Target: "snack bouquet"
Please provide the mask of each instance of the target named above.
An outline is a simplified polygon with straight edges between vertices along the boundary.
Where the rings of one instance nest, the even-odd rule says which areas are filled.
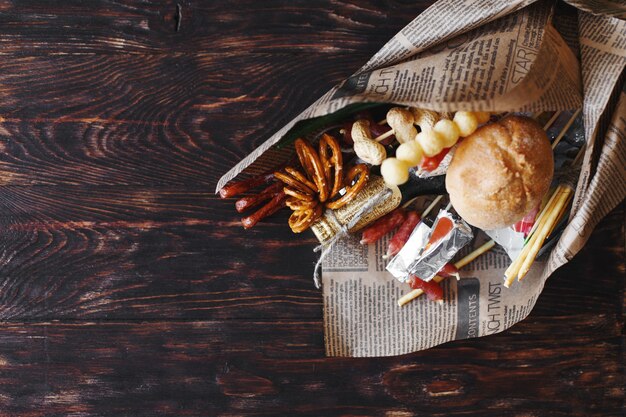
[[[227,173],[216,186],[223,198],[237,197],[236,209],[245,215],[241,222],[246,229],[279,210],[291,210],[289,225],[294,233],[314,233],[318,240],[319,261],[312,272],[315,284],[323,290],[326,350],[330,356],[381,356],[408,353],[449,341],[497,333],[528,316],[549,274],[578,252],[599,220],[626,195],[625,140],[626,95],[623,90],[626,59],[626,12],[621,4],[570,1],[570,6],[546,1],[468,2],[441,0],[425,11],[387,43],[362,69],[328,92]]]

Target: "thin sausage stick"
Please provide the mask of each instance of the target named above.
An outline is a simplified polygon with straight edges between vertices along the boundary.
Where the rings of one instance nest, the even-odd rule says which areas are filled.
[[[237,212],[241,213],[264,202],[265,201],[269,200],[281,191],[283,187],[282,183],[277,182],[269,186],[262,191],[258,194],[251,196],[244,197],[240,199],[235,203],[235,207]]]
[[[421,289],[414,289],[400,298],[397,302],[399,307],[401,307],[407,304],[411,301],[417,298],[423,294],[425,292]],[[436,275],[432,278],[435,282],[439,283],[444,280],[444,277],[443,277]]]
[[[219,192],[221,198],[227,198],[234,197],[239,194],[246,192],[262,184],[270,182],[274,177],[274,172],[263,174],[240,181],[229,184],[223,187]]]
[[[254,226],[261,220],[273,214],[280,209],[286,205],[286,201],[287,197],[283,190],[271,199],[269,202],[254,213],[249,216],[242,218],[241,221],[244,228],[248,229]]]

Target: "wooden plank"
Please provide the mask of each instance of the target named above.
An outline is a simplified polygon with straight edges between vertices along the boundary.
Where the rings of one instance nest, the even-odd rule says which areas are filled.
[[[251,230],[242,230],[232,200],[221,200],[204,187],[83,186],[0,187],[0,227],[3,231],[3,247],[0,253],[0,318],[6,320],[45,320],[63,318],[105,319],[110,318],[164,319],[168,317],[201,319],[228,318],[317,318],[321,316],[321,294],[312,285],[311,276],[315,255],[312,251],[316,241],[310,233],[294,237],[286,224],[288,213],[284,212]],[[615,312],[623,290],[624,243],[622,206],[601,223],[583,252],[550,279],[533,313],[538,316],[571,315],[587,313],[608,314]]]
[[[598,224],[586,245],[574,259],[559,269],[549,278],[540,298],[546,302],[536,304],[533,314],[542,315],[547,314],[554,315],[567,314],[581,305],[587,305],[592,312],[594,304],[601,305],[609,311],[617,311],[614,302],[618,305],[620,298],[624,296],[626,280],[626,266],[625,239],[626,233],[624,220],[626,204],[623,202]]]
[[[268,220],[250,231],[243,231],[231,201],[221,201],[204,187],[187,188],[103,187],[0,187],[0,226],[4,233],[0,264],[0,318],[5,320],[72,317],[79,318],[135,317],[150,318],[183,317],[321,317],[321,296],[312,284],[310,273],[314,260],[312,235],[295,241],[286,223],[288,212]],[[280,262],[286,252],[297,262]]]
[[[213,188],[220,176],[336,83],[358,68],[365,60],[365,56],[335,54],[322,59],[316,56],[294,57],[288,54],[274,55],[242,54],[229,58],[215,54],[208,56],[182,56],[164,54],[156,56],[69,56],[12,58],[0,73],[0,90],[4,96],[0,103],[0,184],[134,184],[159,185],[204,184]]]
[[[318,321],[271,321],[247,320],[135,323],[131,322],[83,323],[22,323],[0,324],[0,396],[4,413],[23,416],[58,415],[125,415],[142,416],[165,415],[337,415],[465,416],[469,413],[483,416],[534,415],[539,410],[552,416],[618,416],[622,411],[624,383],[620,362],[620,324],[615,315],[588,314],[542,320],[525,320],[509,332],[480,339],[449,344],[418,353],[394,358],[368,359],[322,359],[322,324]]]
[[[265,52],[288,51],[320,55],[338,51],[367,51],[370,56],[402,27],[413,19],[429,2],[424,1],[403,3],[393,2],[361,1],[357,3],[333,0],[288,2],[273,0],[260,2],[252,0],[238,1],[236,5],[229,1],[149,0],[138,3],[130,0],[116,1],[106,0],[50,2],[45,0],[31,0],[16,2],[4,0],[0,2],[0,26],[2,30],[0,45],[2,52],[22,55],[77,54],[118,54],[177,52],[194,52],[238,53],[250,51]]]

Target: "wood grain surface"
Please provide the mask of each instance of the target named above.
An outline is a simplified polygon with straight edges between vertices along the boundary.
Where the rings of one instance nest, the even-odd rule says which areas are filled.
[[[242,229],[232,200],[222,200],[212,194],[218,177],[337,82],[351,73],[431,2],[356,0],[261,1],[99,1],[0,1],[0,225],[3,238],[0,247],[0,416],[143,416],[338,415],[425,416],[618,416],[624,414],[625,306],[624,204],[603,220],[582,252],[552,276],[530,317],[503,334],[446,344],[423,352],[392,358],[370,359],[324,358],[321,297],[311,282],[313,235],[292,236],[283,212],[247,232]]]

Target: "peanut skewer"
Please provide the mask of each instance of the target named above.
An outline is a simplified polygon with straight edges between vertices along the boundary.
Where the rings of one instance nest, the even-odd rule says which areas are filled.
[[[394,134],[400,143],[395,157],[381,160],[381,174],[387,183],[397,185],[405,183],[409,177],[409,169],[420,164],[425,158],[431,158],[439,154],[445,149],[452,148],[460,138],[468,136],[478,128],[479,124],[486,123],[490,116],[488,112],[472,112],[460,111],[455,113],[453,120],[448,119],[435,112],[414,108],[405,108],[396,107],[389,109],[385,122],[393,129],[371,140],[376,143]],[[415,125],[420,126],[420,133],[416,130]]]

